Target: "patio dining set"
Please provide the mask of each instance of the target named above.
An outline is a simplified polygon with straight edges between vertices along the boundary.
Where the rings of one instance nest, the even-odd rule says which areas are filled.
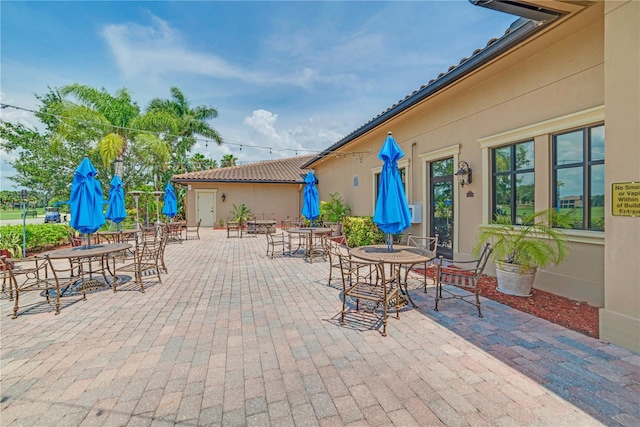
[[[346,314],[354,307],[359,312],[361,304],[378,317],[382,325],[382,335],[386,337],[386,331],[389,308],[395,308],[396,317],[399,317],[400,307],[409,304],[416,307],[409,292],[408,286],[409,276],[412,271],[420,277],[424,292],[427,292],[427,285],[430,281],[435,287],[435,311],[439,309],[439,300],[458,299],[471,304],[477,308],[478,316],[482,317],[478,286],[479,281],[492,250],[489,245],[485,245],[480,256],[476,260],[457,262],[437,256],[438,236],[430,237],[419,237],[409,234],[404,245],[396,245],[390,249],[386,244],[349,247],[345,235],[332,235],[332,229],[328,227],[291,227],[277,233],[266,233],[267,245],[266,255],[273,259],[276,253],[284,257],[293,257],[301,254],[307,262],[312,263],[315,258],[321,258],[329,263],[328,285],[331,286],[333,277],[339,273],[342,285],[342,301],[341,324],[344,325]]]
[[[165,224],[156,228],[151,232],[147,232],[141,228],[112,231],[101,231],[88,236],[84,242],[70,235],[70,246],[41,253],[27,258],[17,259],[0,258],[0,272],[3,292],[8,293],[9,299],[13,302],[13,319],[18,318],[19,311],[33,305],[43,305],[38,298],[24,305],[20,297],[27,292],[36,292],[45,298],[47,304],[53,304],[55,314],[60,314],[61,297],[80,295],[82,300],[87,300],[87,294],[93,291],[110,288],[115,292],[132,278],[142,294],[145,292],[145,282],[151,279],[162,283],[161,275],[168,272],[165,260],[165,250],[167,243],[176,239],[184,240],[192,234],[198,235],[198,226],[194,226],[192,230],[183,225],[176,229],[174,225]]]

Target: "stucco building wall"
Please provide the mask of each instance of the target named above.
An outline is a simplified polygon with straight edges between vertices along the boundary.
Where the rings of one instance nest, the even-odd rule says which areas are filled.
[[[606,189],[605,206],[611,207],[611,184],[631,181],[640,182],[640,3],[636,1],[618,1],[605,3],[605,31],[604,35],[606,48],[605,61],[605,96],[607,124],[605,154],[610,167],[606,167]],[[626,217],[606,215],[605,285],[604,307],[600,312],[600,338],[640,352],[640,217]]]
[[[198,193],[213,192],[215,201],[214,212],[210,213],[211,218],[210,223],[218,226],[220,220],[225,221],[232,217],[233,205],[239,206],[244,203],[258,218],[276,219],[278,224],[283,219],[296,217],[300,215],[301,207],[301,184],[241,183],[194,183],[187,191],[187,218],[196,218],[209,216],[206,211],[196,212],[198,205],[197,199]],[[226,196],[222,201],[222,194]],[[207,222],[205,217],[203,224]]]
[[[550,155],[551,131],[570,130],[561,126],[598,124],[604,120],[604,21],[602,5],[593,5],[559,31],[549,30],[505,57],[496,60],[429,99],[392,119],[345,147],[345,151],[372,151],[360,161],[358,155],[330,156],[313,165],[321,183],[319,188],[322,199],[328,198],[328,192],[339,191],[357,215],[373,215],[374,178],[372,170],[382,164],[376,157],[388,131],[392,131],[408,162],[408,203],[421,203],[423,208],[422,222],[411,227],[412,234],[426,235],[428,231],[428,167],[430,161],[453,156],[455,165],[460,160],[468,161],[473,170],[473,183],[463,188],[454,184],[454,258],[469,258],[476,243],[476,234],[480,225],[488,222],[490,203],[488,146],[512,144],[527,139],[535,140],[535,155],[536,211],[551,206]],[[537,277],[535,287],[600,306],[604,306],[604,232],[583,232],[572,239],[572,251],[567,261],[556,267],[545,268]],[[584,123],[561,118],[579,113]],[[353,175],[358,175],[358,187],[353,186]],[[499,139],[502,133],[508,133],[503,142]],[[582,113],[596,109],[595,113]]]

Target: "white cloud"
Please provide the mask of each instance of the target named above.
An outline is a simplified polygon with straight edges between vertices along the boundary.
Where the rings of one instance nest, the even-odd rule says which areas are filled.
[[[132,22],[106,25],[102,30],[102,34],[113,54],[119,69],[127,79],[143,76],[164,76],[182,73],[195,74],[223,80],[234,79],[257,85],[272,85],[283,84],[304,87],[309,87],[315,82],[331,82],[349,80],[353,77],[348,74],[338,73],[323,76],[317,69],[306,67],[286,73],[254,70],[235,65],[214,53],[194,51],[179,31],[173,28],[165,21],[151,14],[151,27]]]

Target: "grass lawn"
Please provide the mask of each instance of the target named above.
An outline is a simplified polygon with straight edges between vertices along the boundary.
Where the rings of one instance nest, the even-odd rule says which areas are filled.
[[[16,209],[14,210],[10,209],[2,209],[0,212],[0,220],[13,220],[22,218],[22,209]],[[44,216],[45,208],[37,208],[37,216]],[[30,212],[33,209],[29,209]]]

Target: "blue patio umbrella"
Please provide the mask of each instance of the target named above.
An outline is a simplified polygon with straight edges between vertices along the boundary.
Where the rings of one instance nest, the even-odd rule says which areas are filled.
[[[108,204],[105,217],[118,225],[119,229],[121,223],[127,216],[126,212],[124,195],[123,184],[119,176],[115,174],[112,180],[111,179],[110,186]]]
[[[173,187],[169,181],[166,186],[163,200],[164,204],[162,211],[163,214],[172,219],[177,213],[177,199]]]
[[[380,176],[378,195],[373,221],[381,230],[387,234],[387,245],[390,252],[393,248],[392,235],[400,232],[409,227],[411,218],[405,193],[398,169],[397,161],[404,156],[404,154],[392,136],[390,131],[377,157],[384,162]]]
[[[106,222],[103,212],[103,194],[100,182],[96,177],[98,172],[86,155],[75,172],[71,188],[70,204],[71,218],[69,225],[80,233],[89,235],[95,232]],[[87,247],[90,247],[90,237],[87,238]]]
[[[315,227],[315,220],[320,216],[319,203],[319,195],[316,186],[316,178],[311,170],[310,170],[304,180],[306,184],[304,189],[303,198],[303,208],[301,213],[304,217],[313,222]]]

